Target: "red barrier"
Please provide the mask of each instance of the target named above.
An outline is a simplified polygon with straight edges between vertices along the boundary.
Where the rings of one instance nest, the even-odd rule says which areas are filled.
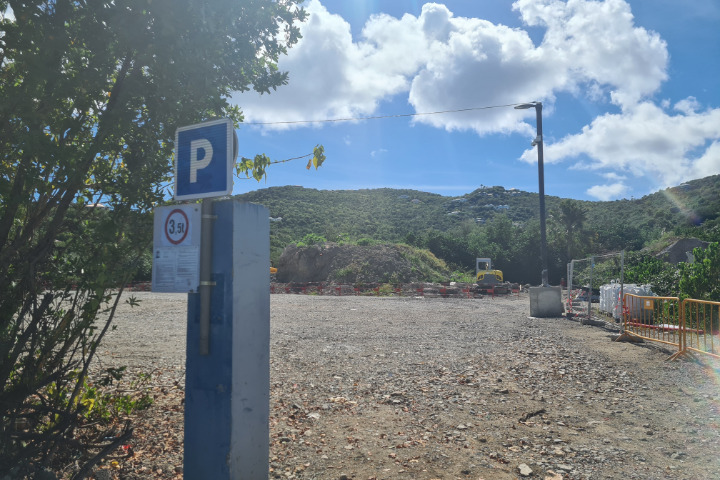
[[[412,284],[384,284],[328,285],[324,283],[292,283],[282,284],[273,282],[270,286],[271,293],[333,295],[342,296],[345,288],[345,296],[350,292],[357,296],[370,294],[375,296],[390,295],[402,296],[407,295],[415,295],[421,297],[427,296],[447,298],[461,298],[474,299],[476,292],[493,297],[508,293],[515,293],[520,294],[520,290],[516,289],[509,290],[503,290],[488,286],[482,289],[478,289],[468,284],[458,284],[449,286],[440,284],[435,286]]]

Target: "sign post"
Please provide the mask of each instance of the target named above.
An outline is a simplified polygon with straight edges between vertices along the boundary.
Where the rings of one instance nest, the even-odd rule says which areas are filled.
[[[209,326],[210,349],[207,355],[201,354],[197,341],[201,333],[201,294],[189,294],[187,326],[184,457],[184,477],[190,479],[267,479],[269,454],[269,390],[270,374],[269,211],[266,207],[232,200],[213,202],[213,215],[217,217],[213,223],[211,277],[214,284],[211,290],[211,312]]]
[[[229,195],[232,191],[232,171],[237,153],[237,139],[231,120],[224,119],[178,128],[176,133],[175,200],[202,200],[202,204],[195,203],[156,208],[155,213],[154,236],[153,291],[188,292],[185,403],[184,478],[239,479],[267,479],[269,447],[269,335],[270,329],[269,280],[269,211],[264,207],[232,200],[214,201],[214,197]]]

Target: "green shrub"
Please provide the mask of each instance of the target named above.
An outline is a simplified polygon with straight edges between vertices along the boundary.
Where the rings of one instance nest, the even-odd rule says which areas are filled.
[[[295,244],[299,247],[304,247],[316,245],[321,245],[327,242],[327,239],[323,236],[312,233],[304,235],[303,239]]]
[[[394,288],[392,284],[387,283],[383,283],[385,284],[380,285],[378,291],[378,295],[381,296],[392,296],[394,292]]]
[[[708,245],[707,249],[695,248],[693,252],[694,259],[694,263],[680,263],[680,270],[679,289],[682,296],[701,300],[716,301],[720,301],[720,243],[715,242]]]
[[[339,269],[336,273],[336,280],[340,282],[350,282],[354,280],[359,272],[359,268],[354,264],[351,264],[347,266]]]
[[[658,295],[663,296],[676,296],[678,293],[678,286],[679,276],[677,267],[654,256],[645,253],[635,252],[630,252],[626,258],[624,278],[624,283],[647,284],[652,285],[652,291]]]
[[[474,273],[470,272],[464,272],[455,270],[450,275],[450,281],[462,283],[474,283],[476,280]]]
[[[433,282],[443,282],[448,280],[448,269],[447,265],[444,261],[439,259],[428,250],[414,247],[402,244],[397,245],[401,255],[411,263],[413,273],[418,274],[424,281]]]
[[[370,238],[364,237],[359,239],[358,239],[356,243],[359,246],[369,246],[377,244],[378,242]]]

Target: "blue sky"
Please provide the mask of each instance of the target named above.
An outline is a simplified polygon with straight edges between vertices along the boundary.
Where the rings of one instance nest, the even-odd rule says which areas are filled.
[[[328,161],[318,170],[306,171],[301,160],[269,168],[267,181],[235,180],[235,194],[282,184],[329,190],[376,188],[409,188],[457,197],[486,184],[538,192],[537,150],[530,145],[536,130],[534,109],[484,108],[535,101],[542,101],[546,195],[587,200],[636,198],[691,179],[720,174],[720,3],[715,0],[680,2],[673,0],[521,0],[513,1],[459,0],[431,3],[409,0],[307,0],[303,5],[311,16],[302,26],[303,38],[278,64],[290,75],[290,83],[270,95],[236,94],[232,100],[244,110],[246,123],[238,131],[240,154],[249,158],[261,152],[278,161],[310,153],[316,144],[324,145]],[[475,108],[481,109],[453,113],[339,122],[320,122],[329,119],[416,114]],[[290,121],[316,121],[307,123],[274,123]]]

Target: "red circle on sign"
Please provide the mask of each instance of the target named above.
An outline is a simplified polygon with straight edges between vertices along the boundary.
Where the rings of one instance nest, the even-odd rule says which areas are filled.
[[[175,245],[177,245],[183,242],[187,236],[189,229],[189,220],[186,214],[183,210],[179,209],[175,209],[166,217],[165,228],[165,235],[169,242]],[[185,222],[185,227],[181,237],[179,239],[175,239],[171,238],[171,234],[168,229],[168,225],[172,216],[178,212],[184,218]]]

